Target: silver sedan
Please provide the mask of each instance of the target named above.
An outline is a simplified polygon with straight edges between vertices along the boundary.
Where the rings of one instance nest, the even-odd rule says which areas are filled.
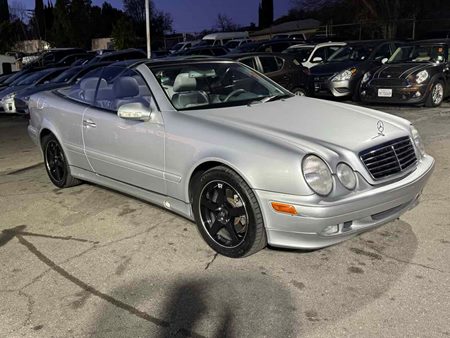
[[[421,192],[434,167],[434,159],[426,154],[418,131],[407,120],[369,109],[303,97],[296,97],[272,81],[248,67],[234,61],[203,59],[127,62],[93,70],[74,86],[32,96],[29,103],[31,117],[28,129],[31,137],[42,150],[49,178],[58,187],[65,188],[87,181],[118,190],[164,207],[195,221],[204,240],[220,254],[232,257],[241,257],[257,252],[268,244],[279,247],[313,249],[329,246],[395,219],[417,204]]]

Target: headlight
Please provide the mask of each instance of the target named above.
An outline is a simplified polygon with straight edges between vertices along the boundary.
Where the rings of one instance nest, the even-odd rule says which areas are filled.
[[[420,84],[427,80],[429,76],[429,73],[425,70],[423,70],[416,74],[416,83]]]
[[[30,98],[30,96],[26,96],[21,99],[26,103],[28,103],[28,102]]]
[[[13,93],[10,93],[2,98],[4,99],[2,100],[6,100],[13,99],[15,97],[16,93],[15,92],[11,92]]]
[[[353,190],[356,186],[356,176],[352,168],[348,165],[344,163],[340,163],[337,167],[337,175],[340,181],[344,186],[346,188],[350,190]]]
[[[352,68],[345,70],[335,76],[332,80],[333,81],[343,81],[350,80],[352,76],[356,73],[356,68]]]
[[[304,158],[302,164],[302,168],[304,177],[309,187],[316,193],[320,195],[324,196],[328,195],[331,191],[333,186],[331,173],[328,167],[323,160],[318,157],[314,155],[309,155]]]
[[[362,81],[362,83],[364,83],[368,82],[371,76],[370,72],[368,72],[364,74]]]
[[[421,157],[423,157],[425,154],[425,148],[422,140],[417,129],[412,125],[410,126],[411,132],[411,134],[415,145],[419,152]]]

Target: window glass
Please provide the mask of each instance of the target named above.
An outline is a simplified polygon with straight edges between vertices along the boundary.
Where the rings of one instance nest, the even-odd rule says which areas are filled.
[[[446,55],[447,49],[442,45],[415,45],[411,46],[403,46],[398,48],[393,54],[387,63],[404,62],[436,62],[438,63],[447,61],[448,55]]]
[[[275,57],[271,56],[261,56],[259,58],[263,69],[263,73],[270,73],[278,71],[282,68],[283,64],[283,60],[280,58]]]
[[[93,103],[97,86],[102,72],[102,68],[98,68],[89,72],[77,83],[69,87],[58,90],[60,94],[77,101],[82,103],[91,104]]]
[[[374,59],[377,60],[381,60],[384,58],[389,58],[391,55],[390,46],[391,45],[387,43],[383,45],[375,52]]]
[[[212,51],[215,56],[221,56],[227,54],[227,51],[225,49],[221,48],[215,48],[217,49],[213,49]]]
[[[295,48],[289,48],[283,51],[283,53],[296,55],[295,56],[303,62],[306,62],[308,59],[313,50],[313,47],[297,47]]]
[[[68,81],[79,72],[82,68],[83,67],[73,67],[64,71],[60,74],[51,80],[50,82],[55,83],[63,83]]]
[[[256,61],[254,57],[248,57],[250,58],[246,58],[238,60],[240,62],[247,65],[248,66],[256,70],[257,70],[257,68]]]
[[[208,62],[200,63],[186,63],[182,65],[149,66],[174,107],[179,110],[196,109],[203,109],[245,105],[251,102],[269,98],[291,96],[281,88],[268,81],[260,76],[254,71],[235,62]]]
[[[123,71],[119,71],[114,67],[107,67],[102,74],[95,99],[94,106],[115,112],[123,105],[129,103],[141,103],[147,107],[150,107],[151,97],[150,90],[142,77],[138,72],[132,69],[120,69]]]

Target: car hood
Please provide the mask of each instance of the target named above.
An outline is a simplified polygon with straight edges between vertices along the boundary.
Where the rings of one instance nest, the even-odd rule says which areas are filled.
[[[314,75],[325,75],[337,73],[358,65],[364,61],[349,60],[348,61],[336,62],[328,62],[323,64],[317,65],[311,68],[311,74]]]
[[[246,132],[286,141],[305,151],[315,151],[318,146],[333,150],[339,153],[343,150],[357,153],[374,145],[409,134],[409,122],[396,116],[357,106],[304,97],[293,97],[285,100],[228,108],[204,110],[195,112],[196,117],[216,122],[224,126],[237,127],[242,129]],[[378,121],[382,121],[384,125],[383,134],[380,138],[377,127]]]
[[[374,72],[374,77],[379,78],[399,78],[406,79],[409,75],[414,74],[420,71],[433,67],[434,64],[430,63],[395,63],[393,64],[386,64],[381,67],[375,74]]]

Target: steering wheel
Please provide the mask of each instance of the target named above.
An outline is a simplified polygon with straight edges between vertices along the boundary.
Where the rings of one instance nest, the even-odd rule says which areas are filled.
[[[242,89],[236,89],[238,90],[234,90],[229,94],[227,96],[224,100],[223,102],[228,102],[232,97],[246,92],[246,90]]]

